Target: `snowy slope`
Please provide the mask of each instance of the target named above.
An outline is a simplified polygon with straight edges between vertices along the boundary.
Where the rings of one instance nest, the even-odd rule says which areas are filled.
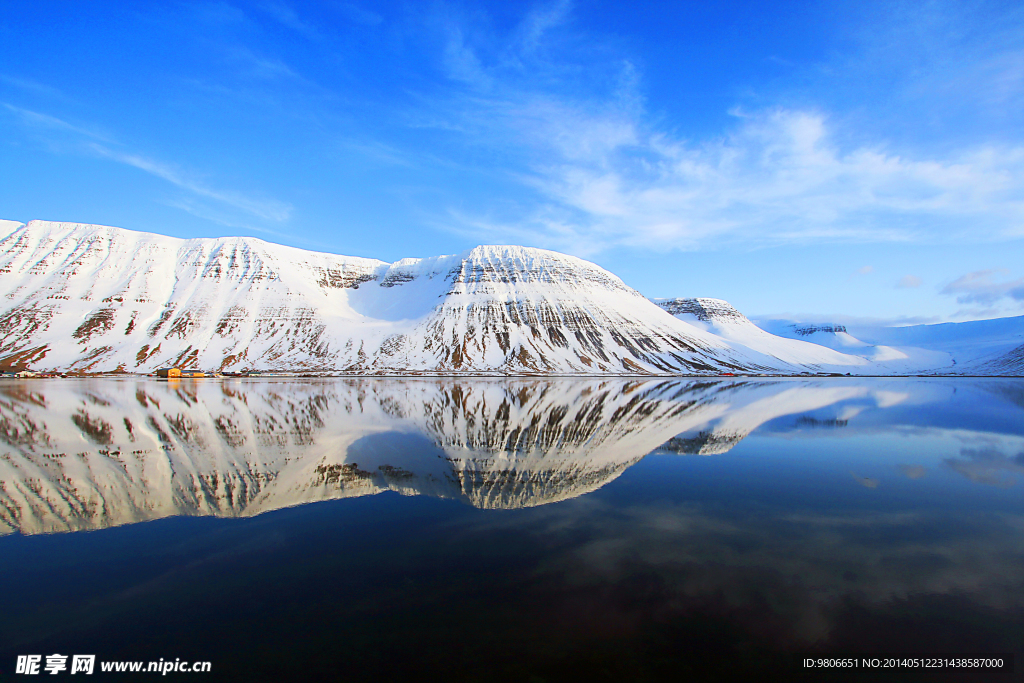
[[[878,343],[869,343],[853,336],[844,325],[833,323],[794,323],[787,321],[759,321],[759,326],[777,336],[808,342],[867,359],[890,371],[904,373],[930,371],[942,368],[950,368],[954,365],[952,357],[947,353],[938,350],[904,346],[895,346]]]
[[[244,364],[247,358],[310,365],[328,353],[323,333],[330,322],[358,318],[346,303],[345,290],[375,278],[387,265],[379,261],[322,254],[272,245],[250,238],[182,240],[100,226],[33,221],[0,241],[0,292],[7,309],[0,313],[0,353],[6,363],[22,363],[42,369],[147,370],[171,363],[210,369]]]
[[[712,333],[733,343],[768,354],[785,363],[813,363],[822,369],[853,374],[901,374],[917,372],[951,364],[949,357],[942,353],[921,352],[911,355],[893,347],[868,345],[850,336],[842,326],[828,325],[777,325],[766,330],[749,320],[726,301],[708,298],[656,299],[656,303],[677,318]]]
[[[988,320],[896,327],[879,327],[857,326],[851,330],[860,338],[875,343],[884,343],[919,349],[925,349],[948,354],[957,371],[967,373],[978,371],[985,365],[993,364],[993,371],[1001,364],[1000,357],[1009,356],[1011,365],[1007,368],[1012,370],[1012,357],[1014,350],[1024,344],[1024,316]],[[1018,364],[1015,375],[1022,371]]]
[[[800,373],[862,366],[864,361],[807,345],[788,353],[766,353],[671,317],[610,273],[589,262],[550,251],[510,246],[481,246],[459,255],[403,260],[395,263],[303,251],[248,238],[178,239],[102,226],[32,221],[0,239],[0,365],[60,370],[145,372],[170,364],[209,370],[279,369],[384,373],[388,372],[710,374],[726,371]]]
[[[1020,358],[1024,353],[1024,316],[991,320],[892,327],[827,323],[798,323],[782,320],[758,320],[757,325],[776,335],[807,340],[852,354],[871,358],[891,366],[892,354],[900,354],[919,369],[942,374],[1002,374],[1019,375],[1024,372]]]

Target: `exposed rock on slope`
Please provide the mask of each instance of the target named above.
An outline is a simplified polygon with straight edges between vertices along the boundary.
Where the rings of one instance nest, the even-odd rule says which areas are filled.
[[[701,322],[708,323],[717,323],[731,321],[739,323],[748,322],[746,318],[726,301],[708,298],[677,298],[673,299],[656,300],[657,304],[673,316],[689,315]]]
[[[793,333],[801,337],[805,337],[819,333],[830,334],[834,334],[847,333],[847,329],[845,326],[836,324],[800,324],[793,326]]]

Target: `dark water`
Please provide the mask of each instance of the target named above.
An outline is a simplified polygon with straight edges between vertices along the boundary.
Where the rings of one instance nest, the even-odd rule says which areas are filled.
[[[793,653],[1016,653],[1019,677],[1024,637],[1024,384],[1022,380],[478,380],[107,380],[0,382],[0,681],[34,679],[14,674],[17,655],[95,654],[98,660],[207,660],[212,673],[167,675],[199,680],[653,681],[658,680],[830,680],[835,672],[802,672]],[[1017,680],[1006,674],[933,670],[864,677],[871,680]]]

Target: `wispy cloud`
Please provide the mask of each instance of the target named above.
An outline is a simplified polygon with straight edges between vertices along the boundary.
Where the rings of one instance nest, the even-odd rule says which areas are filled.
[[[228,228],[233,231],[242,230],[268,235],[279,240],[296,242],[313,243],[293,234],[270,229],[252,223],[248,221],[240,220],[229,211],[212,204],[198,200],[194,197],[185,196],[175,198],[161,202],[166,205],[186,212],[197,217]],[[321,246],[318,242],[317,246]]]
[[[64,98],[63,93],[58,89],[31,79],[4,74],[0,74],[0,82],[4,83],[35,94],[55,98]]]
[[[956,239],[966,237],[968,224],[974,239],[999,239],[1002,233],[1024,221],[1021,190],[1012,180],[1024,173],[1024,150],[979,149],[953,160],[909,159],[874,148],[858,148],[843,152],[830,138],[827,118],[819,113],[778,109],[743,116],[737,128],[725,138],[696,145],[680,141],[619,112],[597,116],[564,103],[541,101],[523,115],[539,124],[526,133],[530,143],[542,152],[532,163],[527,178],[551,209],[571,214],[580,238],[596,238],[608,246],[620,245],[689,249],[712,246],[717,241],[763,244],[824,241],[909,241],[923,238]]]
[[[3,107],[15,115],[24,126],[52,135],[56,133],[67,134],[74,143],[58,148],[61,153],[69,152],[97,156],[136,168],[170,183],[194,195],[259,218],[277,223],[287,222],[294,208],[288,203],[272,199],[256,197],[236,191],[212,188],[194,174],[190,173],[173,164],[140,154],[119,149],[121,145],[111,136],[97,131],[85,125],[73,124],[54,116],[3,103]]]
[[[310,23],[304,20],[297,14],[293,8],[288,5],[281,2],[273,2],[269,0],[261,3],[258,8],[284,26],[312,40],[320,40],[321,36],[318,30]]]
[[[1008,272],[1003,269],[989,269],[966,274],[947,285],[941,290],[942,294],[955,295],[959,304],[973,304],[990,305],[1002,299],[1007,298],[1020,302],[1024,300],[1024,278],[1008,281],[996,281],[995,276],[1005,276]]]
[[[199,196],[213,200],[263,219],[279,222],[287,221],[293,208],[290,204],[276,200],[254,198],[235,191],[212,189],[175,166],[135,154],[119,152],[97,144],[91,144],[90,148],[101,156],[136,168],[162,179]]]
[[[40,129],[74,134],[95,140],[112,143],[112,138],[102,132],[80,125],[76,125],[56,117],[4,103],[3,106],[9,111],[16,115],[25,126],[36,129]]]
[[[560,3],[529,16],[501,50],[475,44],[463,24],[448,23],[444,57],[449,77],[459,90],[435,102],[434,118],[447,130],[460,132],[466,145],[488,148],[521,164],[516,180],[532,190],[532,196],[504,215],[467,216],[469,229],[530,235],[530,242],[563,249],[593,252],[622,245],[655,249],[701,249],[728,244],[755,246],[838,241],[999,240],[1016,237],[1024,224],[1024,148],[994,143],[930,156],[892,150],[888,141],[850,144],[851,132],[822,109],[784,107],[732,110],[733,126],[717,138],[691,141],[646,112],[640,92],[641,75],[628,59],[617,62],[618,82],[602,90],[570,81],[571,66],[539,50],[553,26],[567,23],[568,4]],[[529,77],[508,68],[510,52],[529,67]]]
[[[846,280],[848,282],[860,281],[862,277],[870,275],[876,271],[873,265],[864,265],[850,273]]]
[[[282,78],[305,82],[305,78],[300,75],[287,64],[279,59],[260,55],[248,48],[240,45],[236,45],[228,49],[228,55],[231,60],[243,67],[246,75],[262,79],[278,79]]]
[[[908,274],[902,277],[896,284],[896,288],[919,288],[922,284],[922,280],[916,276]]]
[[[531,52],[537,49],[545,33],[566,21],[573,4],[567,0],[560,0],[550,5],[538,8],[529,13],[520,26],[519,44],[524,51]]]
[[[379,24],[383,21],[383,17],[379,14],[362,8],[355,4],[351,3],[341,3],[337,5],[338,9],[354,22],[366,26],[374,26]]]

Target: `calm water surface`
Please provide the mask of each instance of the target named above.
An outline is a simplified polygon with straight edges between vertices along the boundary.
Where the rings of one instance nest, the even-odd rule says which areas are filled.
[[[165,381],[134,379],[0,380],[0,681],[33,679],[14,674],[17,654],[96,654],[99,660],[209,660],[213,673],[168,675],[205,680],[407,680],[432,676],[452,681],[723,680],[760,674],[783,680],[802,677],[793,653],[1016,653],[1020,672],[1024,633],[1024,381],[971,379],[677,380],[250,379]],[[1010,680],[1009,676],[929,673],[885,680]]]

